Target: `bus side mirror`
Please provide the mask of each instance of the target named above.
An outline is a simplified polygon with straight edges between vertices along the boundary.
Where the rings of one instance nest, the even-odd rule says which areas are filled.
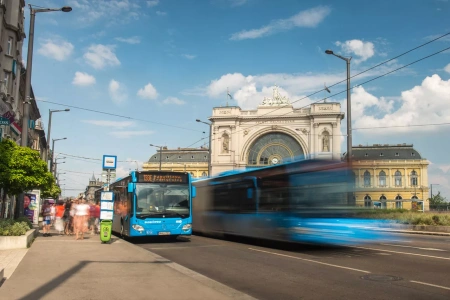
[[[247,197],[248,199],[252,199],[253,197],[253,189],[252,188],[248,188],[247,191]]]
[[[128,183],[127,190],[128,193],[133,193],[134,191],[134,187],[133,183]]]
[[[196,196],[196,187],[194,186],[192,186],[192,198],[195,198]]]

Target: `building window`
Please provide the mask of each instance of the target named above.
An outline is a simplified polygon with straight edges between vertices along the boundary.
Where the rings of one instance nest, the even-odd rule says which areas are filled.
[[[157,157],[155,156],[152,158],[157,159]]]
[[[386,173],[383,171],[382,170],[379,174],[379,186],[384,187],[386,186]]]
[[[354,171],[353,173],[352,171],[351,175],[353,176],[352,181],[355,187],[356,185],[357,187],[357,177]]]
[[[169,158],[169,156],[166,156],[166,160],[170,159]]]
[[[370,171],[365,171],[364,176],[364,186],[370,186],[371,184],[371,176],[369,172]]]
[[[194,159],[194,156],[191,156],[191,159]]]
[[[383,155],[384,157],[383,153],[380,153],[381,158]]]
[[[398,197],[397,195],[395,199],[396,201],[396,207],[397,209],[401,209],[402,207],[402,198],[399,194]]]
[[[412,196],[412,198],[410,199],[414,200],[418,200],[418,197],[416,196]]]
[[[395,156],[398,157],[399,155],[399,153],[395,153]]]
[[[415,153],[411,153],[411,156],[415,156]]]
[[[8,72],[4,72],[4,85],[6,89],[8,89],[8,85],[10,77],[10,73]]]
[[[11,55],[12,51],[13,42],[13,38],[12,37],[8,37],[7,48],[7,53],[5,54],[10,55]]]
[[[368,157],[368,153],[365,153],[365,157]]]
[[[417,172],[413,170],[411,173],[411,186],[417,186],[418,184],[418,179]]]
[[[397,170],[395,173],[395,185],[396,187],[400,187],[402,184],[402,177],[401,172]]]
[[[200,176],[205,177],[207,176],[206,172],[202,172],[202,175]]]
[[[371,198],[369,195],[366,195],[364,198],[364,206],[367,207],[372,207],[372,203]]]
[[[386,201],[387,199],[383,194],[380,198],[380,201]]]
[[[178,159],[181,159],[181,156],[178,156]]]
[[[204,156],[204,159],[207,159],[207,156]]]

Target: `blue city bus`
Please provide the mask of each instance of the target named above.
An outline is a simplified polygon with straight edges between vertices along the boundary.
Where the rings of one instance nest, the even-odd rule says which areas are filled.
[[[192,234],[192,198],[195,197],[195,187],[192,186],[192,179],[189,173],[179,172],[137,171],[132,171],[129,176],[117,180],[109,186],[109,190],[114,192],[114,207],[112,231],[123,237],[167,236],[175,239],[178,235],[188,236]]]
[[[230,171],[219,174],[210,178],[197,180],[193,183],[197,189],[197,195],[193,202],[193,229],[195,233],[224,237],[228,235],[280,241],[321,244],[358,244],[381,239],[384,235],[377,230],[378,221],[357,218],[362,209],[356,207],[352,193],[354,188],[351,170],[346,162],[322,160],[306,160],[257,169]]]

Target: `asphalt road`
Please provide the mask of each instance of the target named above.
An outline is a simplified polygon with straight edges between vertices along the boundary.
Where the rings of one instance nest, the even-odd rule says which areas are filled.
[[[137,245],[240,291],[259,299],[435,299],[450,299],[450,237],[403,234],[393,234],[389,241],[354,247],[336,247],[330,248],[274,243],[235,238],[224,240],[198,236],[187,238],[179,238],[176,242],[157,240],[136,241]]]

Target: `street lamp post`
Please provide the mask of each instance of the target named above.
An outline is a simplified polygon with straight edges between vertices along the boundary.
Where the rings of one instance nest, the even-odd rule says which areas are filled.
[[[331,50],[326,50],[325,53],[331,55],[333,55],[341,59],[346,61],[347,67],[347,161],[350,162],[352,157],[352,134],[351,113],[351,103],[350,82],[350,62],[352,58],[350,56],[349,58],[336,54]]]
[[[161,171],[162,159],[162,150],[163,146],[158,146],[151,144],[149,145],[155,147],[156,147],[160,149],[159,151],[160,151],[159,167],[159,171]]]
[[[47,137],[47,145],[45,153],[45,161],[48,165],[49,148],[50,149],[49,145],[50,139],[51,130],[52,118],[52,113],[59,112],[67,112],[71,110],[69,109],[65,109],[63,110],[49,110],[49,119]]]
[[[67,6],[60,8],[44,8],[34,9],[31,4],[29,4],[30,12],[30,17],[29,38],[28,43],[27,64],[27,68],[25,86],[25,98],[23,110],[22,135],[21,142],[21,146],[26,147],[28,146],[28,135],[30,107],[29,106],[31,99],[31,83],[32,63],[33,53],[34,33],[35,17],[36,13],[43,12],[50,12],[57,11],[68,12],[73,11],[71,7]]]
[[[57,139],[53,139],[52,142],[52,153],[51,162],[50,169],[53,174],[54,155],[55,145],[55,141],[64,140],[68,139],[65,137],[66,138]]]
[[[60,162],[55,161],[54,166],[54,171],[53,169],[52,174],[54,174],[54,176],[57,180],[58,177],[57,176],[57,168],[58,164],[66,163],[64,162],[66,161]]]
[[[196,119],[196,122],[199,122],[205,124],[209,126],[209,144],[208,167],[208,176],[211,176],[211,171],[212,167],[211,165],[211,161],[212,141],[211,137],[212,129],[212,123],[205,122],[198,119]]]
[[[431,197],[430,197],[432,200],[433,196],[433,185],[441,185],[439,184],[430,184]]]

